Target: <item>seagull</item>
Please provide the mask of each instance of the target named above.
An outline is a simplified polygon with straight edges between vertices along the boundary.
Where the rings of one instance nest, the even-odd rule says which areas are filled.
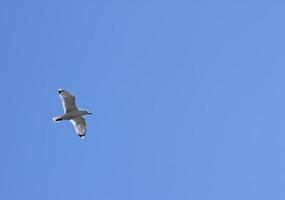
[[[76,105],[76,99],[74,95],[62,89],[59,89],[58,92],[61,99],[64,111],[64,113],[66,114],[54,117],[53,116],[53,121],[56,122],[58,122],[64,120],[70,120],[73,125],[78,136],[83,139],[86,133],[86,122],[84,118],[82,117],[85,115],[89,115],[93,114],[88,111],[83,109],[78,109],[78,107]]]

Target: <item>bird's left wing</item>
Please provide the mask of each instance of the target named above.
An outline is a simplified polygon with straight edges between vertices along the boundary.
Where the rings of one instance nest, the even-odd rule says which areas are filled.
[[[60,90],[58,92],[61,99],[65,114],[66,113],[67,113],[78,110],[77,106],[76,105],[76,99],[74,95],[62,89],[58,89]]]
[[[86,122],[84,118],[82,117],[77,117],[79,118],[72,119],[70,120],[73,125],[75,129],[77,134],[82,138],[84,138],[84,137],[86,133]]]

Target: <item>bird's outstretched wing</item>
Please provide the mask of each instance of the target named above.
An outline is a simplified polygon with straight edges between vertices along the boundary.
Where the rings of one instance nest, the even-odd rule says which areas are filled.
[[[78,110],[78,109],[76,105],[76,100],[74,95],[62,89],[59,89],[59,95],[61,99],[63,107],[65,113],[67,113]]]
[[[70,120],[73,125],[75,129],[77,134],[82,138],[84,138],[84,137],[86,133],[86,122],[84,118],[82,117],[77,117],[79,118],[72,119]]]

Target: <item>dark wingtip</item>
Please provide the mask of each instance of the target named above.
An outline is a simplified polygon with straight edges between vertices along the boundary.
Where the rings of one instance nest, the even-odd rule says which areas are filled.
[[[83,139],[85,136],[86,135],[78,135],[79,137]]]
[[[66,91],[62,89],[58,89],[58,93],[61,94],[61,92],[62,92]]]

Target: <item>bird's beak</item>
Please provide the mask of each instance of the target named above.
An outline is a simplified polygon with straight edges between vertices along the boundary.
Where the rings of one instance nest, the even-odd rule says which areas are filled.
[[[91,114],[93,113],[89,112],[86,114],[93,115]]]

